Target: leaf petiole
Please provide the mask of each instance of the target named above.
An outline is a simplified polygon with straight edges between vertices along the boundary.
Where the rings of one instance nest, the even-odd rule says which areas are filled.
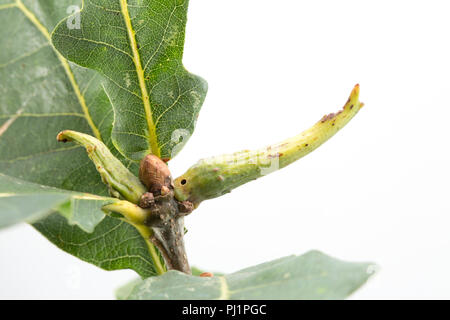
[[[127,201],[117,201],[117,202],[106,205],[102,207],[102,210],[108,213],[112,212],[121,214],[124,218],[121,219],[135,227],[144,239],[147,245],[149,253],[155,265],[156,272],[160,275],[167,271],[164,265],[161,260],[161,258],[156,249],[154,244],[150,240],[153,234],[152,229],[145,224],[151,214],[150,210],[146,209],[143,209],[136,205]]]

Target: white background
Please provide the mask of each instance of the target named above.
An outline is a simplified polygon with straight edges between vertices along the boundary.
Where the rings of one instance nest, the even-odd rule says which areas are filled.
[[[189,232],[185,238],[191,263],[207,270],[228,272],[291,254],[301,254],[313,248],[348,261],[374,261],[382,268],[352,299],[450,298],[449,168],[450,76],[450,7],[448,1],[335,1],[191,0],[184,61],[187,69],[209,80],[209,92],[192,139],[171,165],[174,176],[181,174],[199,158],[264,146],[294,135],[309,127],[326,114],[341,109],[355,83],[361,84],[361,99],[366,105],[348,126],[315,152],[287,168],[239,188],[221,198],[205,202],[186,221]],[[114,289],[136,275],[131,271],[105,272],[60,251],[28,226],[23,225],[0,232],[0,298],[112,298]]]

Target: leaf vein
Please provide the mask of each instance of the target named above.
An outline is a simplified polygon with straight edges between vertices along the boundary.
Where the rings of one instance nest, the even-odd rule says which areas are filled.
[[[94,134],[101,141],[101,136],[99,130],[95,125],[91,117],[83,95],[81,94],[80,89],[76,81],[69,64],[67,60],[52,46],[55,53],[63,67],[69,80],[76,95],[83,111],[86,116],[86,119]],[[23,13],[36,27],[44,36],[51,45],[51,36],[49,32],[41,23],[33,13],[23,4],[21,0],[16,0],[15,4]]]
[[[157,156],[160,156],[160,149],[158,145],[155,124],[154,126],[152,112],[150,102],[149,93],[148,95],[145,79],[144,70],[143,70],[139,53],[136,41],[135,32],[133,29],[130,16],[128,10],[128,5],[127,0],[120,0],[121,9],[122,13],[128,33],[128,37],[133,53],[133,60],[135,65],[141,91],[142,99],[147,119],[148,131],[149,136],[148,139],[150,143],[150,148],[151,152]]]

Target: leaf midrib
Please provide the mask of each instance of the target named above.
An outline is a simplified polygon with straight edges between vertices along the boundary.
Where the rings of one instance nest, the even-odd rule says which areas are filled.
[[[129,14],[127,0],[120,0],[121,12],[125,22],[126,28],[128,35],[129,42],[133,55],[132,59],[135,66],[141,92],[141,98],[143,102],[144,108],[146,115],[147,125],[149,130],[148,135],[149,133],[148,139],[150,143],[150,148],[151,153],[159,157],[161,156],[160,149],[157,140],[156,129],[153,121],[153,117],[150,102],[149,96],[146,85],[145,80],[144,69],[142,68],[142,64],[137,44],[134,30],[131,22],[131,18]]]

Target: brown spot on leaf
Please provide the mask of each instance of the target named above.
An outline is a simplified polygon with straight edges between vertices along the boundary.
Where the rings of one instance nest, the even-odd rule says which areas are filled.
[[[200,274],[200,277],[213,277],[213,274],[209,272],[204,272]]]

